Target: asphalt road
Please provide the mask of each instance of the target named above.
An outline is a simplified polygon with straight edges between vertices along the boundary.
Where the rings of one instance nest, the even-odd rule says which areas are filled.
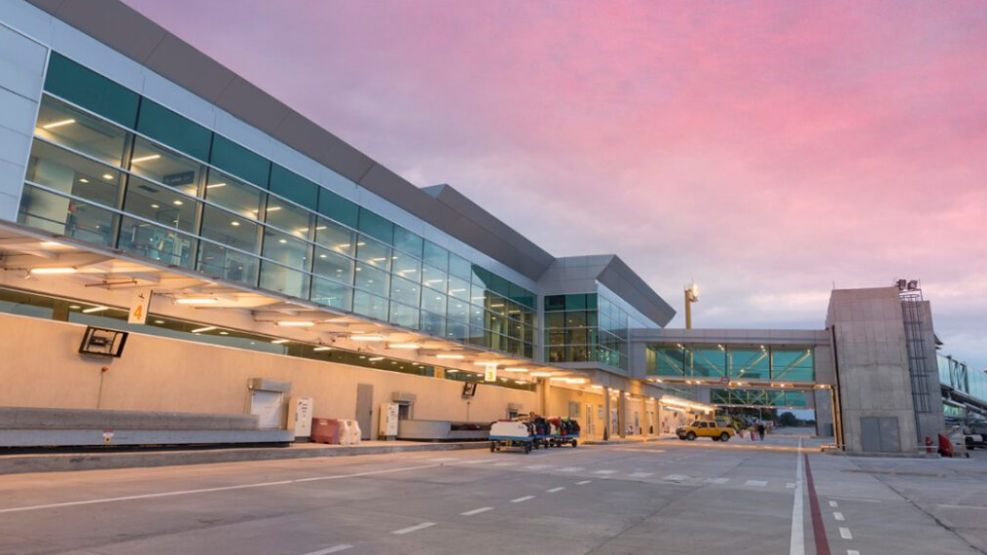
[[[331,553],[512,553],[813,554],[823,543],[835,554],[985,553],[987,546],[987,460],[947,460],[854,459],[781,448],[759,449],[740,443],[670,442],[554,449],[525,454],[480,450],[98,471],[0,476],[0,553],[181,554],[256,554],[323,555]]]

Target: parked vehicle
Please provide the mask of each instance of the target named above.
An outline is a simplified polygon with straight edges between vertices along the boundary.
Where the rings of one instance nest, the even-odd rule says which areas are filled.
[[[735,435],[735,430],[729,426],[722,425],[715,421],[694,421],[690,425],[677,428],[676,434],[680,440],[694,440],[698,437],[709,437],[715,441],[727,441]]]

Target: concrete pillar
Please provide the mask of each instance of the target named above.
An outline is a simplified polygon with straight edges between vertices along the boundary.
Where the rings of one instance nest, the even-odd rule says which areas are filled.
[[[627,401],[625,392],[621,390],[618,394],[618,421],[619,437],[624,438],[626,437],[627,424],[626,413]]]
[[[548,416],[550,404],[549,402],[550,390],[550,383],[549,379],[541,378],[538,387],[539,408],[538,413],[543,416]]]
[[[604,412],[605,416],[602,429],[603,433],[603,439],[607,441],[610,437],[612,432],[611,427],[611,389],[607,386],[604,390]]]

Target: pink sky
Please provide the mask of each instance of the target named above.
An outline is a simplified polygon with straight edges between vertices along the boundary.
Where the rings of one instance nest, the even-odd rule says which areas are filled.
[[[698,327],[822,327],[831,287],[885,286],[897,277],[920,278],[947,350],[983,369],[987,364],[987,92],[987,13],[979,1],[945,3],[773,2],[754,3],[357,1],[177,0],[126,0],[129,4],[419,186],[449,183],[556,256],[616,252],[680,312],[682,286],[695,277],[703,292],[694,317]]]

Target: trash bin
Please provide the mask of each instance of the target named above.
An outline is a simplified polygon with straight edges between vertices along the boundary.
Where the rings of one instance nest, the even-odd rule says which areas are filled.
[[[312,442],[331,444],[340,444],[343,430],[340,425],[340,421],[336,419],[318,418],[313,418],[312,422],[311,437]]]
[[[348,439],[347,443],[351,445],[355,445],[360,443],[362,434],[359,424],[356,420],[347,420],[348,428]]]

